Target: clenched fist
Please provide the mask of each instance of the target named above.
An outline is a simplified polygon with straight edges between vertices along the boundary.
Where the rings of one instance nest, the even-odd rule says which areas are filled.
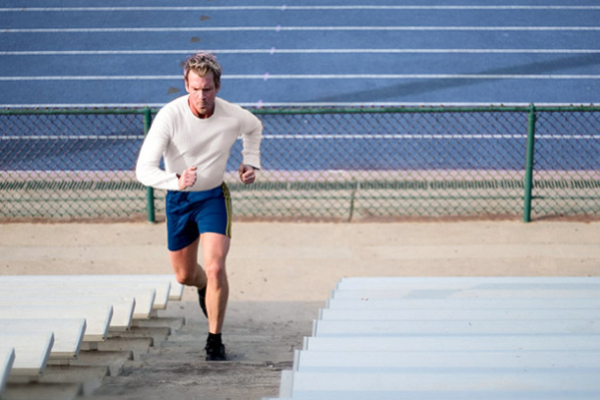
[[[184,190],[189,187],[193,186],[196,180],[196,168],[197,167],[193,166],[185,170],[179,177],[178,185],[180,190]]]
[[[239,167],[238,172],[239,172],[240,180],[245,184],[250,184],[254,182],[256,178],[255,172],[253,167],[242,163]]]

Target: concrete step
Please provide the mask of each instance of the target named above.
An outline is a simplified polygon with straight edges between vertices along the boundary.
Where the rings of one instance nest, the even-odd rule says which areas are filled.
[[[119,351],[102,350],[104,351],[81,351],[77,359],[69,362],[68,365],[74,367],[99,367],[97,366],[108,368],[108,374],[111,376],[116,376],[120,374],[125,364],[134,359],[133,351],[129,350]],[[49,360],[48,365],[65,365],[55,360],[54,360]]]
[[[161,285],[157,286],[157,290],[164,287],[162,282],[169,282],[169,289],[167,293],[167,300],[179,301],[182,299],[184,286],[176,281],[174,274],[134,274],[132,275],[77,275],[72,279],[86,279],[89,277],[96,281],[115,281],[115,278],[122,282],[144,283],[142,284],[153,283]],[[162,293],[158,293],[157,296],[162,298]],[[84,278],[78,278],[80,277],[86,277]]]
[[[571,290],[576,289],[600,289],[600,277],[555,277],[353,277],[341,278],[336,286],[336,290],[378,290],[401,289],[421,290],[434,289],[459,290],[474,289],[504,289],[511,288],[525,290],[536,288],[550,288]]]
[[[178,330],[182,328],[186,323],[185,318],[181,317],[157,317],[147,320],[133,320],[133,327],[146,328],[160,328],[167,327],[171,330]]]
[[[65,309],[76,306],[80,309],[85,306],[91,308],[97,308],[102,306],[106,308],[112,308],[112,315],[109,324],[109,330],[126,330],[130,328],[136,303],[134,297],[127,297],[95,296],[61,295],[55,296],[54,294],[46,292],[44,298],[32,297],[21,294],[13,296],[9,299],[5,299],[0,298],[0,307],[5,309],[9,308],[17,310],[21,307],[55,307]]]
[[[369,336],[335,337],[305,337],[303,350],[316,351],[345,351],[352,352],[368,350],[372,352],[413,351],[546,351],[554,350],[567,351],[600,351],[600,335],[594,335],[563,334],[547,335],[471,335],[465,334],[460,336],[446,335],[406,335],[401,337],[385,336],[376,338]]]
[[[83,385],[79,383],[38,383],[33,384],[15,383],[9,383],[2,394],[2,400],[73,400],[80,397],[83,393]]]
[[[136,295],[140,298],[141,305],[137,313],[141,315],[145,314],[144,306],[148,304],[152,304],[152,311],[165,308],[168,300],[167,295],[169,283],[155,284],[149,283],[145,284],[141,283],[139,284],[115,281],[100,281],[96,283],[84,281],[79,282],[75,281],[64,281],[50,280],[46,283],[41,281],[34,281],[24,284],[25,281],[10,279],[6,280],[0,277],[0,288],[2,292],[13,293],[23,292],[23,297],[55,297],[59,298],[69,297],[73,298],[92,299],[106,297],[131,299],[135,299]]]
[[[14,334],[27,333],[53,333],[54,337],[54,342],[49,357],[50,359],[69,360],[76,358],[80,349],[86,327],[86,323],[85,319],[68,319],[0,319],[0,333],[10,333]]]
[[[150,327],[133,327],[129,331],[119,332],[110,332],[109,335],[108,340],[123,339],[152,338],[152,345],[160,343],[168,339],[168,338],[171,333],[171,329],[168,327],[158,327],[154,328]]]
[[[151,288],[129,288],[125,294],[123,290],[107,287],[96,287],[92,289],[85,287],[73,288],[66,292],[62,287],[45,286],[39,287],[34,286],[2,288],[0,295],[0,306],[23,304],[23,305],[61,305],[77,303],[82,304],[108,304],[113,306],[115,318],[121,320],[123,315],[129,318],[146,319],[151,317],[155,296],[155,290]]]
[[[541,310],[537,309],[472,309],[467,308],[463,309],[411,309],[377,310],[367,309],[357,310],[339,309],[335,310],[329,309],[319,309],[319,320],[328,321],[398,321],[431,320],[447,321],[454,320],[484,321],[508,321],[525,320],[533,321],[552,320],[574,320],[587,321],[600,320],[600,309],[563,309],[557,310],[545,309]]]
[[[414,309],[419,310],[431,309],[436,310],[517,310],[523,309],[528,310],[560,310],[564,309],[573,310],[595,310],[600,309],[600,298],[516,298],[472,298],[420,299],[388,298],[386,299],[327,299],[326,308],[330,310],[406,310]]]
[[[11,341],[3,340],[5,336],[0,336],[0,353],[6,348],[3,366],[7,381],[0,393],[2,399],[29,399],[68,400],[91,395],[107,375],[117,376],[126,365],[138,365],[142,356],[155,344],[167,340],[172,330],[181,328],[185,323],[184,318],[157,318],[157,312],[166,308],[169,301],[181,301],[184,287],[175,281],[173,275],[155,275],[97,276],[0,276],[0,335],[11,335]],[[22,364],[45,341],[48,352],[45,358],[39,356],[25,368]],[[20,339],[13,350],[6,343],[13,342],[13,337]],[[38,337],[40,331],[54,339],[54,347],[45,336]],[[38,332],[37,336],[28,334],[32,330]],[[26,345],[26,351],[19,351],[22,345]],[[3,329],[13,333],[2,333]]]
[[[416,371],[446,371],[454,369],[460,370],[469,369],[473,370],[486,369],[494,372],[507,370],[522,371],[542,370],[559,372],[563,370],[576,369],[600,369],[600,349],[595,351],[582,351],[566,352],[561,350],[545,351],[469,351],[407,351],[373,352],[364,350],[355,352],[333,351],[296,351],[294,363],[294,371],[309,372],[369,372],[374,373]]]
[[[600,277],[547,277],[486,277],[382,278],[342,278],[313,325],[312,337],[305,337],[303,350],[296,351],[293,370],[282,372],[279,399],[308,400],[401,400],[541,400],[600,399],[600,358]]]
[[[111,351],[111,352],[118,351],[130,351],[133,355],[133,359],[137,360],[144,354],[148,353],[149,349],[153,346],[153,338],[140,337],[138,338],[113,338],[103,342],[91,343],[87,347],[85,343],[82,347],[82,351],[96,351],[100,352]]]
[[[575,289],[571,290],[567,289],[542,288],[527,290],[514,288],[510,289],[417,289],[404,288],[406,289],[387,289],[337,290],[332,293],[332,299],[347,299],[368,301],[376,299],[483,299],[481,298],[492,299],[502,298],[509,299],[578,299],[582,298],[595,300],[600,299],[600,290],[597,288]]]
[[[263,398],[263,400],[335,400],[343,399],[350,400],[370,400],[374,398],[378,400],[480,400],[574,400],[598,400],[598,393],[593,391],[563,391],[559,392],[537,391],[514,391],[510,393],[502,392],[463,392],[457,391],[452,393],[442,390],[416,393],[412,392],[401,392],[397,391],[389,392],[373,392],[372,394],[364,392],[345,392],[341,391],[307,392],[302,392],[296,393],[292,396],[288,396],[275,398]],[[94,396],[93,400],[110,400],[103,398],[95,398]]]
[[[63,318],[72,319],[86,319],[86,330],[83,338],[84,342],[94,342],[106,340],[113,313],[112,306],[106,305],[83,304],[85,305],[74,304],[72,305],[50,306],[0,306],[0,319],[59,319]],[[127,324],[127,320],[119,323]]]
[[[13,347],[15,358],[8,378],[10,382],[13,378],[23,377],[29,380],[36,380],[41,376],[47,363],[54,340],[54,335],[50,332],[42,332],[38,333],[0,333],[0,351],[5,349]]]
[[[496,320],[420,320],[400,321],[396,320],[376,321],[367,321],[357,320],[353,321],[321,320],[315,321],[312,335],[317,337],[332,336],[344,337],[353,336],[371,336],[436,335],[520,335],[577,334],[596,335],[600,334],[600,320],[596,319],[586,320],[573,319],[559,320],[512,320],[508,321]]]
[[[514,398],[515,394],[524,399],[528,394],[531,398],[540,399],[539,395],[545,393],[562,393],[563,397],[580,398],[580,394],[600,396],[600,380],[597,379],[599,370],[590,371],[582,370],[551,372],[531,371],[505,372],[501,371],[495,372],[466,370],[466,371],[424,373],[420,371],[406,371],[402,373],[329,373],[294,372],[289,398],[310,398],[318,394],[333,396],[339,399],[356,399],[360,398],[383,399],[388,398],[401,399],[428,398],[463,399],[465,395],[472,399],[487,399],[489,393],[493,393],[496,399],[504,393],[504,398]]]
[[[15,356],[14,347],[5,343],[0,345],[0,395],[3,391],[11,371],[14,362]]]
[[[154,310],[165,309],[169,299],[176,300],[181,300],[183,293],[183,286],[176,282],[173,275],[7,275],[5,276],[0,276],[0,286],[4,283],[11,285],[36,285],[40,284],[50,286],[62,287],[67,291],[74,287],[85,286],[91,288],[102,286],[104,287],[108,286],[114,289],[124,289],[128,287],[141,288],[152,288],[156,290],[156,296],[154,306]]]
[[[82,396],[90,396],[96,389],[100,387],[104,378],[109,375],[109,370],[107,366],[75,366],[71,365],[67,366],[48,365],[39,381],[40,383],[59,384],[81,384]]]

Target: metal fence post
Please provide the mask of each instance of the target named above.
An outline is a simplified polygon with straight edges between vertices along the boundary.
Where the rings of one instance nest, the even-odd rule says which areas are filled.
[[[156,222],[155,216],[154,197],[154,189],[151,187],[146,187],[146,201],[147,217],[147,221],[152,223]],[[151,123],[151,112],[150,108],[144,108],[144,136],[146,136],[149,130]]]
[[[523,222],[531,222],[531,205],[532,199],[533,177],[534,152],[535,132],[535,123],[536,117],[534,104],[531,104],[529,108],[527,120],[527,144],[526,155],[525,178],[524,186],[525,190],[524,197],[524,209]]]

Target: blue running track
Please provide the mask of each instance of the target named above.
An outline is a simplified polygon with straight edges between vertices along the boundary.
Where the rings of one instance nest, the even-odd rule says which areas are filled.
[[[33,0],[27,1],[5,0],[0,11],[0,107],[63,106],[160,106],[185,92],[181,78],[181,64],[187,55],[199,49],[210,50],[217,54],[224,67],[223,98],[242,105],[371,104],[597,104],[600,91],[600,6],[597,1],[520,0],[507,2],[453,1],[389,1],[365,2],[333,0],[323,1],[226,1],[82,1]]]
[[[599,104],[600,82],[600,4],[594,0],[523,0],[488,2],[469,0],[386,0],[370,1],[344,0],[260,1],[225,0],[106,0],[97,2],[69,0],[4,0],[0,9],[0,107],[159,107],[184,94],[181,66],[187,55],[200,49],[216,52],[224,71],[220,97],[247,107],[270,106],[431,105]],[[322,137],[323,132],[292,132],[278,140],[275,135],[289,133],[268,131],[263,149],[266,168],[296,170],[309,168],[324,169],[504,168],[519,169],[524,165],[508,165],[487,159],[447,160],[442,153],[418,158],[419,147],[436,140],[455,141],[449,145],[462,149],[489,148],[500,154],[523,146],[524,137],[512,137],[513,132],[492,132],[510,137],[494,140],[480,137],[490,132],[456,132],[465,137],[417,139],[372,137],[359,141],[342,135],[409,135],[423,132],[344,131],[340,137]],[[92,166],[93,147],[70,157],[58,153],[42,158],[5,160],[0,167],[4,170],[50,169],[59,167],[114,170],[131,169],[135,159],[125,159]],[[599,169],[598,127],[588,126],[580,133],[585,137],[565,147],[574,153],[568,159],[584,154],[587,169]],[[47,134],[38,126],[27,140],[13,140],[19,132],[1,132],[3,153],[19,153],[19,146],[45,146],[46,141],[34,137]],[[314,156],[319,165],[300,161],[281,164],[283,147]],[[369,146],[390,151],[389,158],[345,160],[365,153]],[[112,144],[116,152],[120,145],[139,149],[140,140]],[[570,169],[569,165],[546,165],[545,169]],[[296,135],[314,135],[310,141]],[[103,131],[85,134],[104,135]]]

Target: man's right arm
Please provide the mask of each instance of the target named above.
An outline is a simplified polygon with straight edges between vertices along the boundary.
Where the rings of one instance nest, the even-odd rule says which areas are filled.
[[[136,178],[143,184],[157,189],[172,190],[179,190],[179,179],[175,173],[169,173],[159,168],[161,159],[170,141],[168,117],[159,113],[156,117],[144,141],[137,161],[136,170]]]

